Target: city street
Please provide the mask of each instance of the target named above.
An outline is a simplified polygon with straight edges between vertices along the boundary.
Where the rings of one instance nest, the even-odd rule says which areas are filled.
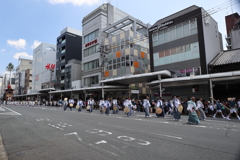
[[[156,118],[153,113],[151,118],[145,118],[143,112],[134,113],[133,116],[128,118],[122,111],[118,115],[112,114],[110,116],[102,115],[98,110],[94,110],[92,114],[84,110],[80,113],[75,110],[71,111],[69,109],[65,112],[61,109],[55,107],[43,109],[40,107],[32,108],[28,108],[8,106],[2,106],[0,109],[0,130],[4,146],[9,160],[77,160],[81,159],[86,160],[102,159],[106,160],[110,159],[133,160],[142,160],[146,159],[151,160],[171,160],[204,160],[240,160],[240,143],[239,139],[240,131],[240,121],[234,118],[230,121],[220,118],[210,118],[206,121],[201,121],[201,125],[192,125],[186,124],[188,116],[182,116],[182,121],[175,121],[169,116],[166,118]]]

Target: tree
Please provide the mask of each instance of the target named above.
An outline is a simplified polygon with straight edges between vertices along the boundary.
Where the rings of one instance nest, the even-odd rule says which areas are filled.
[[[15,66],[11,63],[9,63],[7,67],[6,65],[6,71],[10,72],[9,77],[9,82],[11,86],[11,72],[15,70],[14,67]]]

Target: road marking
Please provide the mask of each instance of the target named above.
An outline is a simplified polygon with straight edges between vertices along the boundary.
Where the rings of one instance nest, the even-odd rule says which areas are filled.
[[[5,109],[4,109],[1,107],[0,106],[0,111],[5,111]]]
[[[6,107],[4,107],[4,108],[9,110],[13,112],[18,115],[23,115],[19,113],[10,109]]]
[[[106,144],[108,142],[104,140],[101,140],[101,141],[94,143],[97,144],[102,144],[100,143]]]
[[[74,133],[63,134],[66,136],[71,135],[75,135],[77,137],[79,141],[83,141],[82,140],[79,136],[77,132],[72,132]]]

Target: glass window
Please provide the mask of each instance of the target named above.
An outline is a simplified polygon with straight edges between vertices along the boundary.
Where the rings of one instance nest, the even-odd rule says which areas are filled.
[[[122,67],[125,67],[125,62],[122,62]]]
[[[87,43],[97,38],[98,36],[99,30],[97,30],[89,34],[84,37],[84,43]]]
[[[170,42],[169,41],[169,39],[170,35],[168,29],[164,30],[164,43]]]
[[[122,39],[121,40],[121,50],[124,49],[124,44],[125,42],[124,41],[126,40]]]
[[[121,59],[119,58],[121,57],[117,58],[117,62],[119,63]]]
[[[158,35],[158,44],[163,44],[164,42],[164,32],[162,31],[160,31]]]
[[[170,33],[170,40],[172,41],[176,39],[176,32],[175,27],[172,27],[169,29]]]
[[[177,39],[182,38],[183,29],[182,24],[178,25],[176,27],[176,37]]]
[[[113,59],[113,64],[116,64],[116,59]]]
[[[176,48],[172,48],[171,51],[171,55],[173,55],[177,53],[176,50]]]
[[[112,64],[112,60],[109,60],[108,63],[110,66]]]
[[[117,68],[121,68],[121,63],[117,63]]]
[[[191,29],[194,28],[198,27],[197,26],[197,22],[196,19],[192,19],[194,20],[190,20],[190,25]]]
[[[165,55],[164,51],[160,51],[162,52],[159,52],[159,58],[166,56]]]
[[[116,69],[116,64],[113,64],[113,69]]]
[[[190,32],[189,27],[189,21],[185,22],[183,24],[183,37],[189,36],[190,34],[189,30]]]
[[[165,50],[165,57],[168,56],[172,55],[171,54],[170,50]]]

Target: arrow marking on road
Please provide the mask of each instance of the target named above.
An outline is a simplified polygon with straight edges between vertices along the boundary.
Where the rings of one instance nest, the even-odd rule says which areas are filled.
[[[74,133],[63,134],[66,136],[70,135],[74,135],[79,139],[77,140],[81,141],[83,140],[79,137],[77,132],[72,132]]]
[[[102,140],[100,141],[95,143],[95,144],[99,144],[103,143],[104,144],[108,142],[104,140]]]

